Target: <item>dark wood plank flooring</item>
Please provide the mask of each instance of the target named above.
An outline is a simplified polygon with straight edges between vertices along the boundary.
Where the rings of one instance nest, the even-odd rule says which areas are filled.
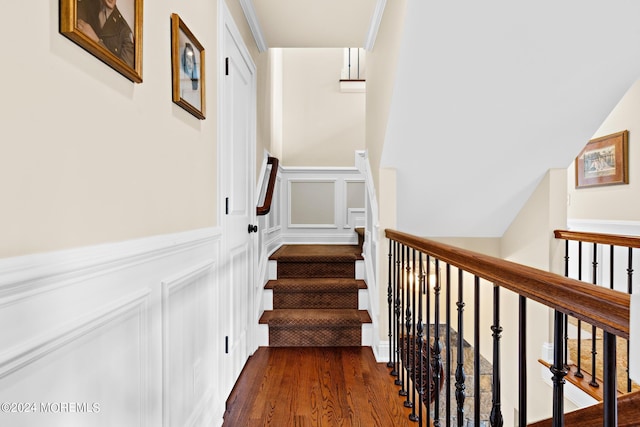
[[[274,426],[278,427],[295,426],[305,427],[318,426],[371,427],[416,426],[407,418],[411,411],[405,407],[386,365],[377,363],[370,347],[274,348],[260,347],[249,360],[229,397],[223,427],[234,427]]]

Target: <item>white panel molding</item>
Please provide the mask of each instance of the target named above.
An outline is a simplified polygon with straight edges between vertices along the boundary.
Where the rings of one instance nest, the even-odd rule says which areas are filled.
[[[380,363],[384,363],[389,362],[389,347],[390,345],[388,340],[382,341],[381,339],[376,347],[374,344],[372,348],[377,362]]]
[[[163,304],[166,303],[172,293],[189,284],[193,283],[195,279],[213,271],[216,266],[216,261],[213,259],[209,259],[175,275],[162,281],[161,283],[163,288]]]
[[[377,280],[380,276],[381,270],[379,258],[379,215],[376,192],[367,151],[356,151],[355,162],[358,169],[365,179],[365,213],[364,217],[365,227],[365,237],[363,246],[364,270],[364,277],[367,283],[369,302],[369,311],[373,324],[373,345],[375,349],[379,339],[379,313],[380,307],[379,296],[381,291]]]
[[[328,233],[314,232],[314,230],[306,230],[308,233],[287,233],[282,235],[282,244],[357,244],[357,236],[354,232],[348,233]]]
[[[198,425],[207,426],[213,425],[214,419],[214,415],[209,413],[208,409],[213,406],[215,391],[213,387],[210,387],[207,391],[197,403],[194,410],[188,420],[185,422],[184,427],[193,427]],[[199,419],[201,423],[197,423]]]
[[[374,47],[377,35],[382,19],[387,0],[378,0],[371,18],[371,20],[365,39],[364,44],[364,48],[368,51],[372,51]]]
[[[288,228],[293,229],[299,228],[304,229],[338,229],[338,226],[335,224],[290,224],[289,223]]]
[[[265,37],[263,32],[252,0],[240,0],[240,4],[244,13],[253,36],[260,53],[267,51],[268,47]]]
[[[353,229],[359,227],[365,227],[365,208],[348,208],[347,211],[345,223],[343,228],[348,229]]]
[[[114,302],[56,328],[47,331],[5,351],[0,354],[0,379],[5,377],[21,369],[75,341],[83,337],[97,332],[101,327],[135,313],[139,316],[141,331],[141,368],[146,369],[146,356],[148,341],[147,312],[147,301],[151,290],[143,289]],[[142,390],[148,390],[147,384],[142,384]],[[146,402],[146,399],[141,399],[141,402]]]
[[[594,232],[613,234],[627,235],[640,236],[640,221],[624,221],[604,220],[590,219],[592,220],[580,219],[568,219],[567,224],[568,228],[575,231]]]
[[[339,218],[339,211],[338,194],[340,191],[337,184],[338,180],[337,179],[317,178],[289,178],[287,181],[288,185],[287,186],[287,228],[324,229],[336,229],[339,227],[336,223]],[[292,223],[292,185],[296,183],[320,183],[333,184],[334,196],[334,224],[304,224]]]
[[[170,382],[170,372],[171,362],[170,351],[172,343],[170,333],[170,324],[171,320],[169,310],[171,295],[190,285],[197,284],[199,279],[215,272],[217,264],[215,259],[209,259],[184,270],[166,279],[161,282],[162,292],[162,330],[163,344],[162,353],[163,375],[163,426],[170,426],[171,416],[171,404],[175,396],[172,396],[172,388]],[[214,390],[211,384],[209,384],[206,393],[194,407],[192,412],[183,426],[188,427],[193,426],[202,415],[206,406],[213,406]]]
[[[0,260],[0,307],[45,292],[84,281],[167,256],[176,254],[210,244],[214,240],[221,237],[221,229],[212,227],[203,229],[139,239],[60,251],[9,258]]]

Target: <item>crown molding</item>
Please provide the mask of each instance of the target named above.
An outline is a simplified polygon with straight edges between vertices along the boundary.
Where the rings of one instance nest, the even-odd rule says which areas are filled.
[[[385,7],[386,7],[387,0],[378,0],[373,13],[368,31],[367,32],[364,44],[364,48],[368,51],[373,50],[378,31],[381,23]]]
[[[267,51],[268,47],[261,28],[258,17],[256,13],[254,5],[252,0],[240,0],[240,4],[244,13],[253,36],[260,53]]]

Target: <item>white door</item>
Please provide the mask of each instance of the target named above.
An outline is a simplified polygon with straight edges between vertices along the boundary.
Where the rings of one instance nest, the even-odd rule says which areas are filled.
[[[223,374],[225,378],[225,392],[229,393],[249,355],[252,326],[254,316],[252,284],[254,280],[254,256],[253,243],[255,233],[249,233],[249,226],[255,223],[255,202],[254,198],[255,176],[255,156],[256,88],[255,67],[228,12],[224,6],[224,24],[222,46],[222,101],[220,106],[221,150],[220,166],[222,219],[225,252],[225,281],[222,285],[221,315],[221,328],[225,333],[225,353],[223,359]]]

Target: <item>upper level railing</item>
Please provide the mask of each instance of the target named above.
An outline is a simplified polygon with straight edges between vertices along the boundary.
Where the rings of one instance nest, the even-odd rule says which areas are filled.
[[[553,321],[554,361],[551,367],[553,386],[553,426],[564,426],[564,378],[567,373],[563,348],[565,313],[589,323],[604,331],[605,384],[615,382],[616,371],[615,356],[616,336],[628,339],[630,298],[627,294],[504,260],[392,230],[385,230],[389,242],[389,270],[387,296],[389,323],[389,365],[407,405],[412,411],[410,418],[428,425],[483,425],[502,426],[504,419],[501,406],[501,341],[504,325],[517,330],[518,342],[517,357],[518,375],[517,420],[520,426],[527,426],[527,300],[533,300],[554,310]],[[603,417],[605,426],[615,426],[617,422],[617,393],[605,385]],[[514,319],[501,320],[501,287],[516,294],[518,311]],[[481,343],[490,329],[490,361],[482,361]],[[467,333],[465,309],[469,293],[473,303],[469,309],[473,314],[472,332]],[[468,369],[473,371],[473,391],[467,388]],[[481,295],[488,287],[490,303],[481,302]],[[481,316],[481,311],[491,305],[491,315]],[[490,326],[483,330],[482,324],[488,316],[491,320]],[[491,365],[490,374],[484,369],[487,363]],[[491,395],[490,405],[482,396]],[[481,389],[487,383],[492,384],[488,390]],[[490,381],[483,379],[482,375],[490,375]],[[455,409],[451,395],[455,394]]]
[[[555,230],[555,238],[565,240],[565,275],[595,285],[632,294],[634,279],[634,253],[640,246],[640,237],[599,233],[561,230]],[[581,320],[571,322],[572,337],[568,332],[570,328],[570,319],[568,315],[565,319],[565,339],[564,344],[565,364],[570,370],[570,375],[578,379],[577,384],[585,383],[584,391],[593,396],[599,396],[600,381],[598,374],[600,363],[597,344],[599,333],[596,325],[585,326]],[[629,354],[629,346],[628,341],[622,345],[627,351],[617,355],[618,366],[626,370],[625,381],[618,380],[617,389],[623,393],[628,393],[640,388],[631,381],[628,368]],[[591,353],[590,357],[582,354],[585,350]],[[636,257],[635,264],[639,264],[640,258]],[[588,359],[585,367],[583,362],[584,358]],[[576,344],[569,347],[570,341]]]

